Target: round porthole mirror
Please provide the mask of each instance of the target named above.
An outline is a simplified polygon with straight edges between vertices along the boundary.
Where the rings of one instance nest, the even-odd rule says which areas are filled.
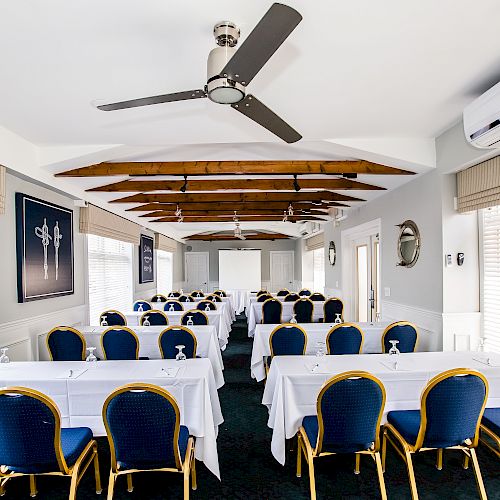
[[[407,220],[399,225],[400,230],[398,240],[398,248],[399,266],[408,267],[413,267],[417,261],[419,256],[421,243],[420,234],[417,225],[411,220]]]
[[[336,261],[336,247],[334,242],[332,241],[329,242],[329,246],[328,255],[329,261],[332,266],[335,265]]]

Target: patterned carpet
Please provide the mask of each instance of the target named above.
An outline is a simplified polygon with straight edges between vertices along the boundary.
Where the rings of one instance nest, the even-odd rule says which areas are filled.
[[[229,345],[224,355],[226,385],[219,391],[225,421],[219,431],[218,448],[222,482],[218,481],[201,463],[197,463],[198,489],[190,494],[192,499],[309,499],[308,475],[304,470],[302,478],[295,478],[295,453],[289,452],[284,468],[272,456],[270,449],[271,430],[267,426],[267,410],[261,403],[263,386],[250,378],[251,339],[247,337],[246,317],[240,316],[233,326]],[[317,498],[367,499],[380,498],[375,467],[369,457],[362,457],[361,475],[353,475],[354,456],[339,456],[320,459],[316,466]],[[478,498],[472,469],[465,471],[461,468],[461,458],[456,452],[447,452],[445,456],[444,469],[438,472],[434,466],[434,455],[430,453],[415,457],[415,466],[420,499],[443,499],[449,496],[459,500]],[[134,492],[127,493],[125,478],[120,478],[116,484],[114,499],[182,499],[182,478],[180,474],[143,473],[134,475]],[[389,500],[410,499],[406,470],[401,459],[389,448],[385,478]],[[105,496],[109,469],[109,451],[106,439],[99,438],[100,463],[104,489],[101,497],[95,494],[92,472],[87,471],[78,489],[78,499],[97,499]],[[489,499],[500,499],[500,462],[489,452],[479,449],[478,455]],[[42,478],[38,480],[39,499],[67,499],[69,491],[69,480],[62,478]],[[12,479],[4,499],[29,499],[28,479]]]

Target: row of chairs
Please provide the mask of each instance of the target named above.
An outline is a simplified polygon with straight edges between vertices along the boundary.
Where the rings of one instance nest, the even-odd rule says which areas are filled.
[[[283,306],[281,301],[275,298],[262,295],[261,297],[267,297],[263,300],[262,307],[262,324],[278,324],[282,322],[282,312]],[[310,298],[303,297],[294,301],[293,312],[298,323],[313,323],[314,303]],[[343,312],[344,306],[342,300],[338,298],[330,298],[324,302],[323,309],[323,318],[320,318],[319,322],[334,322],[337,318],[343,320]]]
[[[181,325],[189,326],[192,325],[209,325],[209,320],[207,314],[205,313],[205,309],[198,306],[198,309],[191,309],[185,312],[181,317],[180,321]],[[143,313],[139,320],[139,324],[142,326],[160,326],[169,324],[168,315],[163,311],[151,309]],[[127,326],[127,320],[124,314],[116,310],[107,310],[100,315],[99,322],[101,326]],[[215,304],[209,303],[213,306]]]
[[[205,293],[201,290],[194,290],[188,294],[181,293],[181,291],[175,290],[170,292],[166,295],[162,294],[156,294],[151,298],[151,302],[165,302],[169,299],[172,298],[180,300],[181,302],[194,301],[192,300],[205,297]],[[214,295],[220,298],[227,297],[227,293],[223,290],[218,289],[207,295],[210,296]]]
[[[58,326],[47,334],[46,342],[51,361],[80,361],[85,360],[86,348],[86,341],[84,335],[75,328],[63,326]],[[139,358],[140,341],[134,330],[121,326],[107,328],[101,335],[101,345],[105,360],[126,360],[149,359],[147,358]],[[159,333],[158,344],[162,359],[175,359],[178,352],[175,346],[184,345],[184,353],[188,359],[196,358],[197,342],[195,334],[189,329],[183,326],[170,326]]]
[[[48,396],[38,391],[22,387],[8,387],[0,390],[0,426],[2,433],[0,444],[0,495],[4,495],[7,482],[16,477],[30,476],[30,494],[33,498],[37,494],[36,475],[53,475],[71,478],[69,500],[76,500],[77,487],[87,468],[93,463],[97,495],[102,492],[98,456],[98,448],[91,429],[86,427],[62,428],[61,414],[55,402]],[[195,440],[187,427],[181,424],[181,413],[175,398],[167,391],[158,386],[141,383],[132,383],[118,388],[109,395],[103,405],[102,415],[111,454],[111,465],[107,499],[112,499],[117,476],[126,475],[129,493],[133,490],[132,474],[141,471],[175,472],[183,474],[184,490],[184,499],[189,499],[190,475],[193,491],[197,488],[194,452]]]
[[[500,457],[500,408],[485,409],[488,393],[488,382],[483,374],[469,369],[459,368],[441,373],[430,380],[422,393],[419,410],[401,410],[387,412],[387,422],[380,433],[380,426],[386,399],[386,393],[383,383],[372,374],[362,371],[351,371],[334,376],[323,385],[317,398],[317,414],[304,417],[298,433],[297,462],[296,477],[301,477],[303,456],[308,464],[311,499],[316,499],[314,460],[327,455],[353,453],[356,457],[354,473],[358,474],[360,470],[360,455],[371,455],[376,464],[382,499],[387,499],[384,478],[387,442],[391,444],[406,463],[409,479],[412,499],[419,499],[412,461],[413,454],[434,449],[437,454],[436,468],[442,470],[443,449],[461,450],[464,454],[463,468],[467,468],[471,459],[481,500],[487,498],[475,449],[481,440]]]
[[[301,289],[298,293],[294,292],[291,291],[285,288],[283,288],[278,291],[276,295],[279,297],[285,297],[290,294],[294,294],[300,296],[298,297],[306,296],[308,297],[314,295],[322,295],[324,294],[317,293],[313,293],[310,289],[306,288]],[[260,295],[266,294],[271,295],[269,291],[262,289],[257,292],[257,297],[262,296]],[[323,295],[323,299],[324,301],[324,297]],[[317,299],[315,300],[319,300],[321,299]]]
[[[196,308],[201,310],[205,310],[208,308],[212,311],[217,309],[216,303],[223,302],[219,296],[212,295],[201,300],[197,303]],[[189,303],[195,302],[190,300],[188,301],[182,302],[176,299],[169,299],[165,302],[160,302],[164,311],[180,311],[184,310],[184,303]],[[143,300],[137,300],[133,305],[133,310],[136,311],[143,312],[158,308],[158,303],[153,303]]]

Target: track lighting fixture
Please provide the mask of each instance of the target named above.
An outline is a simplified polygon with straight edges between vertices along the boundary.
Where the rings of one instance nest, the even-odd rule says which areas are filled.
[[[297,179],[297,175],[295,173],[294,178],[293,186],[296,192],[300,191],[301,188],[299,184]]]
[[[184,193],[186,192],[187,188],[187,177],[185,174],[184,179],[184,183],[182,187],[180,189],[181,192]]]

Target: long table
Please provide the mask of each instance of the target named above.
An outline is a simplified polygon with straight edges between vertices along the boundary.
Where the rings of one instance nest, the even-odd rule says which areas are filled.
[[[14,362],[0,365],[0,386],[24,386],[43,392],[55,401],[61,413],[63,426],[70,427],[89,426],[97,437],[106,435],[102,417],[102,409],[104,401],[113,390],[127,383],[140,382],[158,385],[166,389],[175,397],[180,409],[181,423],[189,428],[190,433],[196,437],[196,458],[204,462],[208,469],[220,479],[216,440],[219,426],[223,421],[217,390],[210,361],[206,359],[194,359],[179,362],[174,360],[118,361],[98,362],[93,366],[85,362]],[[180,368],[175,377],[167,377],[161,368]]]
[[[230,324],[234,321],[236,317],[234,309],[232,305],[231,298],[229,297],[221,297],[222,301],[220,302],[215,302],[218,309],[222,309],[222,313],[226,315],[226,320]],[[194,302],[195,306],[189,306],[192,307],[196,307],[197,303],[202,300],[206,300],[206,297],[193,297]],[[185,308],[187,308],[189,303],[183,303]]]
[[[500,407],[500,354],[465,352],[422,352],[414,353],[400,354],[396,371],[390,354],[324,356],[320,358],[313,356],[279,356],[274,358],[269,372],[263,396],[262,402],[269,410],[268,426],[273,429],[271,448],[273,455],[280,464],[285,464],[285,440],[293,437],[299,429],[304,416],[316,414],[316,400],[321,387],[332,376],[351,370],[361,370],[370,372],[379,378],[385,386],[387,397],[384,412],[384,419],[387,412],[394,410],[419,409],[421,391],[430,379],[439,373],[453,368],[466,367],[482,372],[489,381],[489,390],[488,407]],[[490,367],[485,360],[489,357],[492,362]]]
[[[262,302],[251,302],[248,318],[248,334],[250,337],[254,336],[256,325],[262,321]],[[289,321],[293,315],[293,308],[294,302],[282,302],[282,321],[285,322]],[[324,307],[324,301],[313,301],[314,308],[313,311],[313,321],[316,322],[324,316],[323,305]]]
[[[271,332],[280,325],[272,324],[257,324],[255,330],[252,352],[251,363],[251,375],[258,381],[265,379],[265,372],[264,357],[270,356],[270,345],[269,341]],[[362,348],[362,353],[382,353],[381,341],[381,337],[384,330],[389,323],[357,323],[364,333],[364,342]],[[334,325],[322,323],[302,323],[298,325],[303,328],[307,334],[307,339],[306,354],[316,354],[318,347],[318,342],[325,342],[327,334]]]

